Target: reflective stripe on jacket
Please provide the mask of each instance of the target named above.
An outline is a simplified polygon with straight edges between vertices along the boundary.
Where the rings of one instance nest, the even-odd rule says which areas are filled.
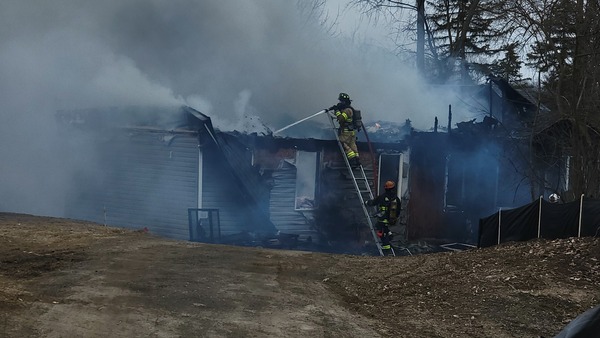
[[[395,223],[399,217],[400,207],[398,198],[394,196],[392,197],[387,196],[383,195],[383,197],[378,198],[381,199],[378,204],[379,208],[378,208],[381,215],[378,220],[383,223]]]
[[[349,107],[335,112],[335,115],[342,130],[352,131],[353,129],[353,113],[352,108]]]

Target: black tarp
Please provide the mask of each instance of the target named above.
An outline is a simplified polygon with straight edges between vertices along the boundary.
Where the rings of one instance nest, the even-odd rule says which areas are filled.
[[[577,201],[566,203],[551,203],[544,200],[537,200],[529,204],[513,209],[502,210],[479,220],[479,232],[478,247],[487,247],[510,241],[523,241],[538,238],[552,239],[573,237],[582,236],[595,236],[600,234],[600,200],[583,198],[583,202]],[[581,220],[581,230],[578,228]],[[500,236],[497,235],[500,228]]]

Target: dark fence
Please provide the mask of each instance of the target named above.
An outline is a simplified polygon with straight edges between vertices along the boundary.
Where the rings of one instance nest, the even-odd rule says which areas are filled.
[[[600,199],[584,199],[583,194],[579,200],[567,203],[551,203],[541,198],[529,204],[513,209],[500,210],[496,213],[479,220],[479,230],[478,247],[487,247],[510,241],[524,241],[536,238],[554,239],[561,238],[595,236],[600,235]]]
[[[188,208],[188,217],[190,237],[190,241],[200,242],[217,243],[221,242],[221,231],[220,224],[219,209],[200,209]]]

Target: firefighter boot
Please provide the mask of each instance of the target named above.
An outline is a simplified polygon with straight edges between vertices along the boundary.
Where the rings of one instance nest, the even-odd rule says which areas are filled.
[[[390,245],[383,245],[382,248],[382,252],[384,256],[394,256],[394,254],[393,250]]]

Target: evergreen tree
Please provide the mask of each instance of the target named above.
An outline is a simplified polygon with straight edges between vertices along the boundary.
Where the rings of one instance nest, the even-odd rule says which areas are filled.
[[[505,43],[506,38],[512,33],[512,27],[501,23],[506,21],[506,1],[482,0],[429,0],[427,4],[429,11],[427,17],[432,33],[432,37],[438,49],[437,54],[441,57],[433,63],[436,67],[435,75],[438,81],[447,81],[453,78],[459,78],[461,82],[467,82],[474,78],[499,70],[497,63],[502,62],[504,71],[518,68],[520,62],[518,56],[514,51],[518,43]],[[519,73],[511,70],[510,75],[515,76]]]
[[[539,72],[542,99],[552,114],[540,114],[537,125],[538,131],[543,126],[552,125],[552,133],[540,133],[536,135],[538,144],[553,144],[559,147],[539,147],[534,160],[569,165],[562,170],[563,180],[570,183],[565,200],[578,199],[581,194],[598,197],[600,193],[600,148],[600,61],[598,51],[600,47],[599,1],[539,0],[518,0],[510,10],[512,22],[520,28],[522,40],[528,42],[531,47],[527,56],[529,64]]]

